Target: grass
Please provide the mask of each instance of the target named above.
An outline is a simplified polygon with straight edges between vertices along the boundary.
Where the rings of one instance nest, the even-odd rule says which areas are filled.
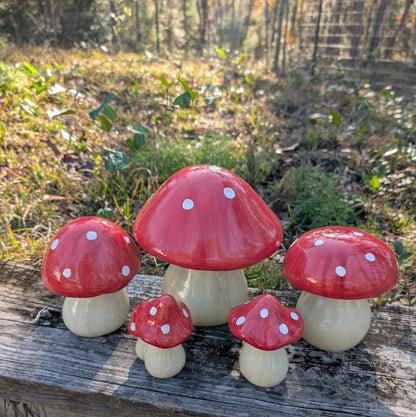
[[[416,249],[416,101],[395,92],[389,87],[377,88],[364,81],[351,81],[321,73],[312,77],[305,67],[294,68],[285,79],[277,79],[259,63],[217,58],[199,62],[173,57],[168,60],[128,54],[107,55],[97,50],[60,51],[56,50],[19,51],[8,48],[0,51],[0,237],[1,257],[40,266],[46,246],[59,228],[72,219],[86,215],[100,215],[114,221],[131,234],[134,220],[144,201],[173,173],[188,165],[207,163],[224,166],[246,179],[275,211],[284,226],[284,242],[274,256],[245,270],[249,283],[263,289],[290,289],[281,272],[281,262],[288,246],[300,234],[312,228],[330,224],[350,225],[369,231],[385,240],[396,252],[401,271],[400,283],[391,292],[379,300],[416,305],[415,253]],[[165,265],[144,253],[143,273],[163,273]]]

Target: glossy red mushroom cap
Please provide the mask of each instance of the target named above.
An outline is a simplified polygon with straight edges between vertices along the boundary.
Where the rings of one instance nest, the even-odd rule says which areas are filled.
[[[171,348],[180,344],[186,340],[192,331],[193,325],[191,315],[187,306],[183,302],[177,301],[171,294],[166,294],[156,298],[149,298],[139,305],[135,306],[128,329],[131,334],[140,338],[151,345],[161,348]]]
[[[82,217],[71,222],[61,228],[47,249],[43,261],[41,273],[44,284],[49,290],[57,294],[68,297],[85,298],[118,291],[125,287],[139,270],[141,265],[141,257],[137,246],[129,236],[118,226],[112,222],[98,217]]]
[[[398,265],[394,253],[386,243],[371,234],[354,228],[337,226],[328,226],[309,231],[298,238],[288,250],[283,265],[283,271],[287,280],[296,287],[311,293],[329,298],[344,299],[363,299],[378,296],[388,291],[397,283],[399,276]]]
[[[133,229],[135,237],[139,245],[155,257],[185,268],[201,270],[228,270],[239,269],[256,263],[271,255],[281,244],[283,233],[280,222],[272,211],[258,195],[242,178],[228,170],[217,166],[199,165],[182,169],[168,179],[145,204],[136,218]]]
[[[258,349],[268,351],[277,349],[294,342],[300,339],[303,333],[303,320],[299,312],[294,309],[283,306],[275,297],[270,294],[263,294],[244,304],[234,307],[231,311],[229,317],[229,327],[231,331],[235,336]]]

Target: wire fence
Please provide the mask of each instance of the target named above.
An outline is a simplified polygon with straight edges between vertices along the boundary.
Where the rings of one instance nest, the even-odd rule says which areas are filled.
[[[367,77],[372,82],[390,84],[399,89],[416,91],[416,7],[413,0],[333,0],[311,1],[291,1],[291,6],[297,8],[297,44],[293,51],[299,60],[307,52],[316,67],[337,71],[346,71],[351,76]]]

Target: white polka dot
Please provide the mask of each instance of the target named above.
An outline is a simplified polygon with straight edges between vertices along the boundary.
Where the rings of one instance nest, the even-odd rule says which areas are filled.
[[[136,327],[134,321],[132,324],[131,322],[130,329],[130,330],[134,332],[135,330],[136,332]]]
[[[260,316],[263,318],[267,318],[269,314],[268,309],[262,309],[260,312]]]
[[[130,267],[126,265],[124,267],[123,265],[122,271],[122,275],[126,277],[130,274]]]
[[[126,243],[130,244],[131,242],[130,238],[128,236],[124,236],[124,241],[125,239]]]
[[[187,319],[189,316],[188,312],[184,309],[182,309],[183,314]]]
[[[55,239],[52,244],[51,247],[52,250],[55,250],[57,247],[59,243],[59,239]]]
[[[337,266],[335,270],[336,274],[341,277],[344,277],[346,274],[346,270],[345,268],[341,266]]]
[[[153,306],[150,310],[150,315],[155,316],[157,312],[157,311],[156,307]]]
[[[288,334],[288,328],[285,324],[281,324],[279,327],[280,334],[281,333],[285,335]]]
[[[240,316],[237,320],[236,322],[236,326],[237,324],[238,326],[243,324],[245,322],[246,318],[244,316]]]
[[[191,210],[194,206],[194,204],[192,200],[190,199],[186,199],[184,200],[182,205],[183,209],[187,210]]]
[[[167,334],[169,333],[171,329],[170,328],[169,324],[164,324],[166,325],[162,325],[161,328],[162,333],[166,335]]]
[[[86,234],[86,238],[89,240],[96,240],[97,238],[97,233],[93,231],[88,231]]]
[[[228,187],[225,187],[223,191],[226,198],[231,199],[235,198],[235,194],[234,190]]]
[[[150,298],[146,301],[150,302],[155,300],[157,298]]]
[[[292,319],[297,320],[299,319],[299,317],[295,312],[291,312],[290,315]]]
[[[359,236],[363,236],[363,233],[359,232],[353,232],[354,235]]]
[[[217,172],[221,171],[221,168],[217,166],[210,166],[209,169],[210,170],[214,172]]]
[[[70,268],[66,268],[65,270],[64,268],[63,275],[66,278],[70,278],[72,273],[71,269]]]
[[[314,245],[317,246],[321,246],[325,243],[324,242],[323,240],[318,240],[314,242]]]
[[[371,262],[374,262],[376,258],[375,257],[372,253],[367,253],[365,256],[366,259]]]

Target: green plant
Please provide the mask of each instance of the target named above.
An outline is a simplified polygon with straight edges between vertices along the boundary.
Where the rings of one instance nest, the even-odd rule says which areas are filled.
[[[311,229],[328,225],[347,225],[352,223],[355,219],[354,210],[351,203],[342,193],[341,189],[341,185],[337,177],[322,172],[315,168],[307,167],[303,166],[298,168],[291,168],[290,171],[275,188],[275,196],[280,197],[279,194],[284,196],[284,201],[287,206],[290,218],[290,226],[291,233],[299,234]]]

